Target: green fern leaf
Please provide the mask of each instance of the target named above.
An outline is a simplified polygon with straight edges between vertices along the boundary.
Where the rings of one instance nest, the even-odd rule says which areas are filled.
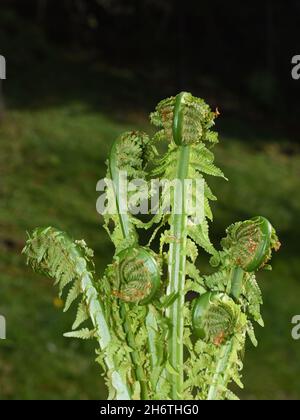
[[[257,347],[258,345],[257,338],[256,340],[254,329],[252,324],[249,320],[247,326],[247,334],[254,347]]]
[[[86,340],[93,338],[95,338],[96,332],[95,330],[90,330],[87,328],[83,328],[83,329],[75,331],[64,333],[64,337],[71,338],[76,338]]]
[[[72,326],[72,330],[76,330],[80,325],[88,319],[89,319],[89,313],[87,308],[85,302],[80,302],[79,306],[78,307],[76,318]]]
[[[64,312],[67,312],[70,307],[75,300],[79,297],[81,293],[81,289],[80,284],[78,281],[74,281],[74,283],[72,287],[70,289],[67,296],[64,308]]]
[[[213,255],[217,252],[216,251],[214,247],[209,238],[209,231],[208,222],[204,219],[201,224],[197,225],[190,223],[188,226],[188,236],[196,243],[201,247],[207,252],[212,255]]]
[[[194,264],[198,256],[198,249],[196,245],[192,240],[188,238],[187,240],[186,247],[186,253],[189,259],[190,259]]]
[[[200,172],[200,173],[204,173],[208,175],[219,177],[223,177],[226,181],[227,179],[222,171],[212,163],[203,161],[199,159],[197,162],[194,163],[190,163],[193,165],[194,169]]]

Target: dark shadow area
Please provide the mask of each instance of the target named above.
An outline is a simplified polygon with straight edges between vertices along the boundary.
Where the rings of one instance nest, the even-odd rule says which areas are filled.
[[[275,2],[270,0],[256,1],[241,6],[239,2],[190,2],[146,0],[130,0],[125,3],[117,0],[67,0],[61,1],[33,0],[25,2],[15,1],[3,1],[0,16],[0,52],[7,58],[8,76],[5,91],[7,105],[12,107],[41,108],[78,100],[86,102],[90,107],[108,111],[127,108],[151,110],[158,100],[182,90],[190,90],[197,96],[205,97],[213,107],[218,106],[224,117],[224,129],[231,135],[243,130],[244,136],[265,132],[267,136],[289,136],[294,142],[299,140],[298,120],[299,116],[299,84],[291,76],[291,59],[297,53],[300,12],[299,3],[295,0]],[[236,120],[245,121],[242,126]]]

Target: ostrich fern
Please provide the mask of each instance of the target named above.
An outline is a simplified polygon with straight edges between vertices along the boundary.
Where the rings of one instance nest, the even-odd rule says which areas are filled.
[[[262,296],[255,278],[256,271],[261,268],[271,268],[268,264],[273,250],[277,250],[280,245],[274,229],[266,219],[259,217],[234,224],[227,229],[220,250],[216,250],[209,237],[209,223],[213,218],[210,202],[216,199],[207,182],[208,176],[226,177],[215,164],[212,149],[218,142],[218,135],[213,129],[216,113],[202,100],[184,92],[159,103],[150,118],[158,130],[152,138],[141,132],[126,132],[114,142],[107,163],[107,179],[112,180],[112,187],[106,190],[108,199],[113,202],[115,210],[104,214],[104,227],[115,247],[114,257],[100,279],[94,272],[93,253],[83,241],[72,241],[66,234],[51,227],[36,230],[30,235],[23,251],[32,268],[54,278],[61,295],[66,289],[65,312],[76,301],[77,315],[71,331],[65,336],[86,339],[95,338],[97,342],[97,361],[104,370],[110,399],[236,399],[229,386],[232,381],[241,387],[242,356],[247,335],[256,347],[253,323],[263,324],[260,312]],[[160,196],[160,205],[151,220],[143,221],[123,206],[124,197],[120,192],[119,184],[121,171],[126,171],[129,180],[142,179],[147,186],[156,177],[170,181]],[[184,188],[169,188],[175,179],[183,182],[187,179],[202,182],[204,215],[199,221],[188,205],[188,191]],[[210,262],[215,272],[209,275],[201,274],[195,263],[200,249],[210,255]],[[148,246],[141,246],[139,237],[145,229],[152,232]],[[167,143],[169,149],[161,157],[156,148],[157,141]],[[193,182],[189,192],[197,204],[197,190]],[[161,246],[156,251],[150,247],[156,237]],[[149,196],[146,190],[136,201],[148,200]],[[93,328],[81,327],[89,318]],[[134,202],[134,192],[129,192],[126,198]]]

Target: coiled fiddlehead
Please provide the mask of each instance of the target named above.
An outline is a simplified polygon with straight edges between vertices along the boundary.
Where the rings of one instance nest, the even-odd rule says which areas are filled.
[[[142,305],[148,304],[154,297],[160,286],[160,270],[159,265],[153,253],[146,249],[141,247],[132,247],[121,251],[117,256],[119,290],[112,292],[118,297],[126,302],[133,302]]]
[[[243,222],[236,223],[227,229],[227,237],[223,239],[221,243],[224,249],[228,249],[233,262],[247,272],[252,272],[264,267],[270,259],[272,254],[272,249],[277,250],[280,245],[270,222],[265,218],[261,216],[258,216]]]
[[[117,213],[117,220],[115,220],[116,229],[120,228],[123,239],[127,242],[126,246],[137,243],[138,239],[136,233],[135,228],[132,222],[132,217],[128,212],[127,208],[123,209],[122,205],[127,191],[122,191],[122,176],[126,176],[128,180],[141,178],[145,178],[145,168],[151,154],[150,138],[145,133],[139,132],[126,132],[115,140],[111,148],[107,165],[108,167],[108,177],[113,181],[113,196],[115,201]],[[116,247],[119,247],[120,243],[115,243]]]
[[[239,313],[238,307],[237,306],[232,299],[225,294],[214,292],[207,292],[196,299],[194,303],[192,314],[192,323],[194,334],[199,338],[208,342],[211,342],[217,345],[221,345],[225,341],[235,332]]]
[[[126,378],[119,360],[116,356],[117,350],[123,351],[120,343],[114,332],[110,330],[110,323],[105,314],[104,306],[96,289],[93,274],[92,251],[86,246],[84,241],[73,241],[63,232],[50,227],[36,229],[28,239],[23,252],[27,257],[27,264],[31,265],[33,269],[54,278],[56,283],[59,287],[60,294],[70,286],[65,305],[64,311],[68,310],[73,302],[81,296],[81,302],[73,328],[78,328],[89,316],[95,329],[94,331],[90,331],[86,328],[66,334],[64,336],[86,339],[93,337],[97,338],[100,348],[99,360],[105,363],[110,374],[107,380],[112,392],[112,397],[118,399],[130,399],[130,393]],[[122,357],[126,357],[123,352]]]
[[[112,294],[120,300],[119,311],[128,344],[132,350],[131,357],[135,367],[136,377],[140,385],[142,399],[149,399],[149,384],[146,379],[147,365],[142,365],[142,360],[144,348],[138,345],[134,331],[131,324],[129,303],[145,305],[151,302],[160,286],[160,265],[154,253],[147,249],[138,245],[138,236],[135,228],[133,216],[129,213],[128,208],[122,209],[122,201],[127,191],[120,191],[120,172],[125,171],[128,179],[145,178],[145,168],[149,159],[151,147],[148,136],[143,133],[130,132],[124,134],[117,139],[112,146],[108,162],[108,172],[113,184],[118,219],[116,223],[117,235],[115,235],[116,254],[114,258],[113,271],[110,279],[112,284]],[[149,345],[153,342],[152,337],[148,332],[148,339]],[[140,331],[144,328],[142,324]]]
[[[213,369],[213,378],[207,394],[207,400],[221,399],[224,395],[224,391],[232,378],[241,386],[237,367],[241,364],[239,352],[243,351],[245,338],[247,332],[254,345],[257,345],[251,322],[247,317],[246,313],[250,313],[248,296],[240,296],[246,293],[247,289],[246,285],[255,282],[254,272],[265,267],[271,257],[273,249],[277,250],[280,245],[274,229],[268,220],[260,216],[249,220],[233,224],[226,230],[227,236],[221,242],[223,250],[220,254],[221,263],[220,276],[227,280],[227,293],[234,298],[235,302],[226,294],[226,307],[220,303],[225,295],[216,292],[202,296],[196,301],[193,312],[193,320],[194,334],[203,339],[215,329],[215,320],[220,320],[216,324],[215,332],[220,334],[212,343],[221,345],[217,361]],[[258,293],[255,288],[256,311],[257,322],[262,322],[259,312],[260,292],[257,285]],[[217,310],[218,316],[209,313],[210,309],[214,307],[214,300],[218,301],[216,307],[220,306],[221,310]],[[224,313],[223,322],[218,315]],[[232,312],[235,316],[231,317]]]
[[[229,253],[230,261],[233,266],[231,277],[232,288],[230,293],[238,300],[241,291],[244,272],[254,272],[266,266],[272,255],[272,250],[278,250],[280,245],[274,229],[269,221],[260,215],[251,219],[231,225],[226,232],[228,236],[221,241],[222,248]]]
[[[122,199],[122,195],[119,184],[120,178],[120,171],[126,171],[129,178],[136,177],[145,177],[144,169],[149,159],[150,151],[149,137],[143,133],[135,132],[128,132],[116,139],[112,146],[108,162],[109,174],[113,182],[118,216],[122,234],[122,238],[121,243],[124,242],[126,246],[117,244],[117,251],[115,259],[117,267],[117,274],[115,284],[114,295],[125,302],[135,302],[143,305],[149,303],[155,295],[160,286],[160,269],[158,261],[154,253],[149,250],[138,245],[138,238],[132,218],[127,209],[121,210],[120,204]]]
[[[210,130],[218,113],[212,112],[209,106],[202,99],[194,97],[191,93],[186,92],[182,92],[175,97],[168,98],[160,102],[157,106],[155,112],[151,114],[151,120],[153,124],[162,129],[156,136],[164,138],[171,142],[173,142],[178,146],[196,144],[202,141],[217,142],[217,134]]]

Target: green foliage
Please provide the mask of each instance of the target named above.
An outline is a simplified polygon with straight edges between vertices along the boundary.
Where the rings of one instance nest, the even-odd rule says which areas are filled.
[[[209,106],[202,99],[193,97],[190,93],[183,93],[183,125],[182,129],[183,141],[186,145],[198,143],[202,141],[217,143],[218,139],[217,133],[210,130],[214,123],[214,119],[218,114],[211,111]],[[168,141],[173,141],[173,122],[176,97],[171,97],[161,101],[157,106],[155,112],[150,115],[151,122],[157,127],[162,129],[154,137],[154,139],[164,139]]]
[[[252,321],[263,324],[260,312],[262,297],[253,272],[243,271],[240,260],[248,257],[245,247],[249,244],[248,234],[256,244],[262,239],[253,227],[254,221],[237,222],[227,230],[227,238],[221,242],[222,250],[217,252],[209,237],[209,222],[213,219],[210,201],[217,200],[204,178],[209,175],[225,178],[222,171],[215,165],[211,146],[217,143],[217,135],[210,130],[216,116],[203,101],[185,93],[180,95],[180,137],[176,131],[178,127],[174,122],[178,97],[162,101],[151,116],[152,122],[161,129],[151,140],[144,133],[128,132],[114,142],[108,161],[108,176],[114,183],[114,197],[119,212],[105,215],[105,227],[115,247],[113,262],[107,267],[101,280],[96,280],[93,273],[92,254],[83,241],[72,242],[62,233],[52,228],[37,229],[29,239],[24,251],[32,267],[54,278],[61,294],[68,287],[65,310],[80,296],[80,300],[73,329],[82,328],[66,335],[84,339],[95,337],[98,341],[97,360],[105,371],[110,398],[153,399],[236,399],[228,387],[232,381],[242,388],[240,375],[246,335],[257,346]],[[160,209],[170,206],[170,215],[161,211],[149,222],[145,223],[130,214],[119,211],[121,200],[116,183],[119,171],[125,169],[131,179],[139,176],[146,182],[156,175],[170,181],[188,179],[204,181],[204,218],[199,222],[186,205],[185,190],[163,190]],[[191,313],[192,305],[185,295],[191,291],[203,294],[210,291],[221,292],[226,298],[211,302],[203,320],[206,340],[196,340]],[[160,253],[156,254],[148,248],[144,248],[143,258],[137,258],[138,228],[152,229],[150,243],[160,234]],[[195,264],[198,256],[198,246],[211,255],[211,265],[218,270],[212,274],[202,276]],[[153,143],[158,140],[169,142],[167,153],[159,159]],[[269,261],[272,248],[278,249],[278,241],[273,227],[267,255]],[[148,293],[153,272],[157,281],[154,293]],[[163,267],[168,269],[168,278],[160,281]],[[92,322],[92,328],[80,327],[89,317]],[[178,215],[174,209],[178,202],[182,202],[182,212]],[[176,136],[183,140],[179,145],[173,141]],[[197,193],[193,185],[192,196]]]
[[[258,217],[251,220],[233,224],[226,231],[227,237],[222,240],[222,244],[223,248],[229,250],[230,259],[232,264],[241,266],[246,271],[255,271],[261,268],[266,268],[268,262],[271,258],[273,249],[277,251],[280,247],[280,243],[274,229],[266,219],[261,217]]]
[[[98,361],[101,365],[105,362],[108,370],[110,380],[109,384],[110,393],[114,395],[117,399],[129,398],[129,394],[126,375],[122,368],[121,361],[129,356],[126,348],[113,332],[109,330],[108,324],[103,311],[95,285],[92,272],[87,267],[92,264],[91,259],[93,255],[92,251],[85,245],[84,241],[73,242],[63,233],[52,228],[36,229],[28,240],[26,246],[23,251],[27,256],[27,263],[31,265],[33,269],[41,272],[55,279],[55,284],[57,284],[61,295],[66,287],[72,282],[72,300],[81,297],[76,318],[72,328],[74,330],[78,327],[85,321],[90,318],[94,327],[94,331],[87,328],[65,334],[66,337],[72,337],[84,339],[97,338],[101,352]],[[68,294],[67,305],[67,309],[70,304],[70,299]]]

